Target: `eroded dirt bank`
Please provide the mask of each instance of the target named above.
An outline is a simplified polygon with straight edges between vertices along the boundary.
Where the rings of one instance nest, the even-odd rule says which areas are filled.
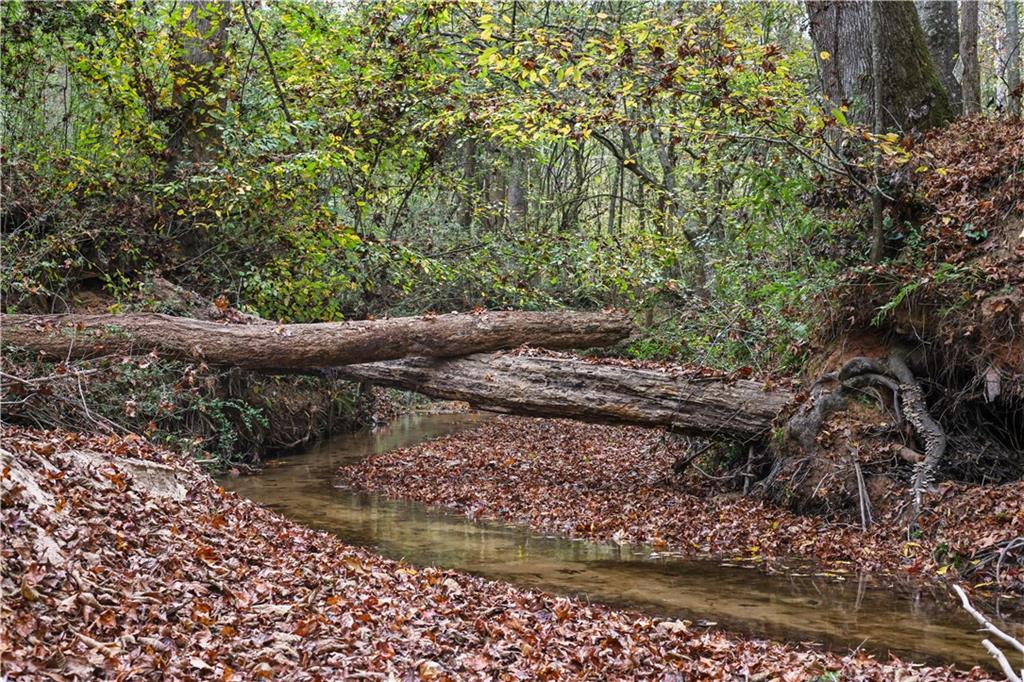
[[[985,672],[921,667],[898,661],[879,662],[862,653],[843,657],[818,650],[741,637],[558,598],[452,572],[412,568],[345,545],[325,533],[308,530],[221,489],[194,465],[136,439],[88,438],[61,432],[4,431],[2,665],[11,678],[334,679],[348,675],[389,679],[815,679],[837,670],[843,679],[985,680]]]
[[[887,577],[963,577],[982,588],[1013,593],[1024,589],[1024,572],[1002,548],[1024,534],[1024,482],[986,487],[944,483],[927,499],[931,510],[921,531],[908,538],[907,525],[894,512],[880,517],[869,531],[814,516],[800,515],[740,494],[717,494],[714,482],[700,474],[681,479],[672,473],[672,465],[683,451],[657,430],[584,424],[572,421],[501,417],[469,432],[376,456],[340,472],[343,479],[353,487],[461,510],[464,514],[526,524],[536,529],[589,539],[643,543],[688,555],[703,555],[759,561],[770,569],[787,559],[807,559],[835,572],[864,572]]]

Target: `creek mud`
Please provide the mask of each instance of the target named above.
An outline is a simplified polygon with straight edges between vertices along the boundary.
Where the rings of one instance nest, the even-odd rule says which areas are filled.
[[[418,566],[438,566],[605,603],[776,639],[823,642],[838,652],[859,648],[885,657],[889,652],[906,658],[961,667],[989,664],[971,621],[940,588],[882,589],[855,575],[817,575],[805,566],[790,563],[787,574],[767,575],[740,561],[728,566],[719,561],[679,559],[644,544],[595,543],[541,535],[524,527],[477,521],[432,507],[339,488],[338,468],[361,463],[366,457],[494,422],[490,418],[470,413],[462,414],[404,416],[385,429],[334,438],[307,453],[277,461],[257,476],[223,480],[224,486],[307,526],[329,531],[345,541]]]

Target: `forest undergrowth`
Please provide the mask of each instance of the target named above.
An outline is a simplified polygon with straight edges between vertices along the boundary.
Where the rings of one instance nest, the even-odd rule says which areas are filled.
[[[0,8],[5,37],[0,52],[0,306],[3,314],[160,312],[232,325],[378,319],[473,310],[627,310],[637,332],[593,361],[654,368],[680,365],[718,381],[751,376],[792,391],[791,413],[831,406],[801,434],[779,421],[751,442],[716,444],[633,428],[501,417],[476,431],[374,458],[343,473],[350,485],[552,532],[782,569],[806,560],[839,577],[861,571],[883,579],[958,580],[980,592],[1024,593],[1024,128],[1009,65],[1017,3],[800,3],[371,2],[5,2]],[[311,367],[311,376],[271,376],[162,357],[153,348],[63,363],[5,343],[0,365],[3,436],[3,669],[25,677],[332,678],[353,673],[412,678],[596,679],[984,679],[981,670],[966,673],[741,637],[381,559],[224,492],[203,470],[254,470],[264,458],[394,415],[394,400]],[[974,34],[932,50],[928,7],[973,14]],[[951,80],[953,57],[973,45],[973,71]],[[974,83],[973,103],[954,91],[956,80]],[[834,51],[841,27],[854,44]],[[849,378],[850,366],[879,370]]]

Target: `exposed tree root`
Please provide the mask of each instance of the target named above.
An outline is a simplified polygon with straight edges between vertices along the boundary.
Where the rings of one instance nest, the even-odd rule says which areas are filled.
[[[789,469],[798,470],[818,455],[820,434],[830,416],[849,408],[849,398],[870,389],[887,391],[878,393],[879,401],[885,406],[887,394],[891,394],[897,424],[907,422],[924,452],[923,457],[911,448],[901,445],[899,453],[902,458],[915,463],[916,470],[912,494],[915,518],[920,511],[922,491],[930,482],[945,453],[947,440],[944,430],[928,412],[921,387],[907,363],[905,352],[898,348],[885,361],[866,357],[855,357],[846,362],[838,372],[826,374],[813,385],[809,399],[787,424],[786,447],[791,458],[797,458]],[[870,502],[860,464],[854,461],[857,498],[862,524],[870,523]],[[781,474],[785,465],[777,465],[763,483],[768,486]]]
[[[925,457],[917,466],[913,491],[915,513],[921,509],[921,490],[929,481],[945,452],[947,439],[942,428],[929,414],[919,385],[905,361],[903,353],[898,350],[890,355],[888,363],[891,373],[900,383],[899,393],[904,415],[924,445]]]

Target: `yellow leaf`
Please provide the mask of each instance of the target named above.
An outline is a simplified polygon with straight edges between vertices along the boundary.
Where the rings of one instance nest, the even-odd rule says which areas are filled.
[[[820,51],[819,56],[822,61],[826,61],[830,59],[831,55],[828,51]]]

